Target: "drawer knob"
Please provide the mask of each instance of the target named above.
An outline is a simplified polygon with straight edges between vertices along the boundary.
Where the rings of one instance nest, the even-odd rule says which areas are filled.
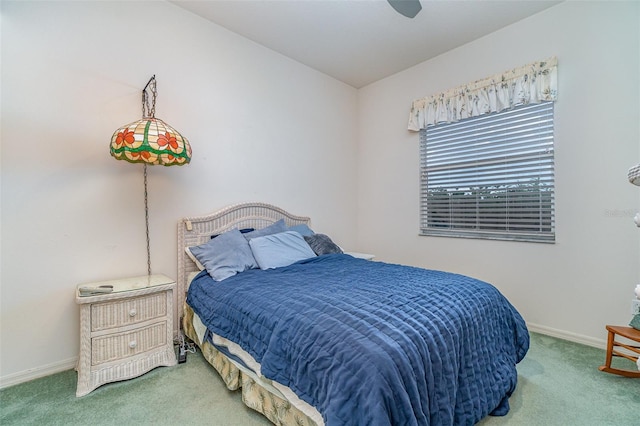
[[[132,349],[135,349],[137,345],[137,342],[134,340],[129,343],[129,347]]]
[[[129,315],[131,317],[135,317],[137,313],[136,309],[134,308],[130,310]]]

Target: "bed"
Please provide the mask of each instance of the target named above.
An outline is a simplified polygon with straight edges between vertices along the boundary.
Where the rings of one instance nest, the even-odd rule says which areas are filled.
[[[294,215],[278,207],[263,203],[247,203],[231,206],[208,216],[185,218],[178,223],[178,313],[186,336],[195,342],[230,390],[241,390],[243,402],[278,425],[433,425],[474,424],[488,415],[505,415],[509,410],[508,399],[517,385],[516,364],[524,358],[529,346],[529,335],[523,318],[493,285],[462,275],[361,259],[335,249],[330,238],[321,234],[301,235],[311,231],[309,217]],[[250,269],[245,266],[217,281],[211,277],[218,273],[201,256],[194,256],[198,247],[226,247],[228,235],[235,239],[242,233],[257,261]],[[319,236],[326,237],[331,248],[296,260],[279,264],[282,246],[288,256],[290,245],[308,241],[310,248]]]

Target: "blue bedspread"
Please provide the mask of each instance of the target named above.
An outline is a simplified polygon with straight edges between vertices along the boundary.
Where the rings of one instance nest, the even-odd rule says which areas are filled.
[[[487,283],[461,275],[359,259],[343,254],[321,256],[278,269],[247,271],[217,283],[203,272],[191,284],[187,301],[211,331],[237,343],[260,363],[262,375],[290,387],[299,397],[317,408],[328,425],[472,425],[489,414],[504,415],[509,411],[508,398],[516,387],[517,375],[515,365],[527,354],[529,335],[522,317],[498,290]]]

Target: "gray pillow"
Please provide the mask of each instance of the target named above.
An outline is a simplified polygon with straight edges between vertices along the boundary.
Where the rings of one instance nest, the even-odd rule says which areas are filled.
[[[259,229],[254,231],[243,234],[247,241],[248,241],[254,238],[269,235],[283,232],[287,231],[287,227],[285,224],[284,219],[281,219],[276,222],[264,228]]]
[[[189,250],[204,267],[212,278],[217,281],[223,280],[240,272],[250,269],[258,267],[252,253],[248,242],[244,237],[239,230],[235,229],[224,233],[199,246],[189,247]]]
[[[336,245],[327,235],[321,234],[315,234],[310,236],[304,236],[305,240],[316,254],[319,255],[337,253],[343,253],[339,246]]]

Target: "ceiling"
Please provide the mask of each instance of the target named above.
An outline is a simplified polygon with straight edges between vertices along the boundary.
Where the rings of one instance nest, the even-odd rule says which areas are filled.
[[[413,20],[400,15],[384,0],[169,0],[174,4],[262,45],[354,87],[359,88],[403,70],[490,33],[559,3],[561,1],[527,0],[421,0],[422,9]]]

